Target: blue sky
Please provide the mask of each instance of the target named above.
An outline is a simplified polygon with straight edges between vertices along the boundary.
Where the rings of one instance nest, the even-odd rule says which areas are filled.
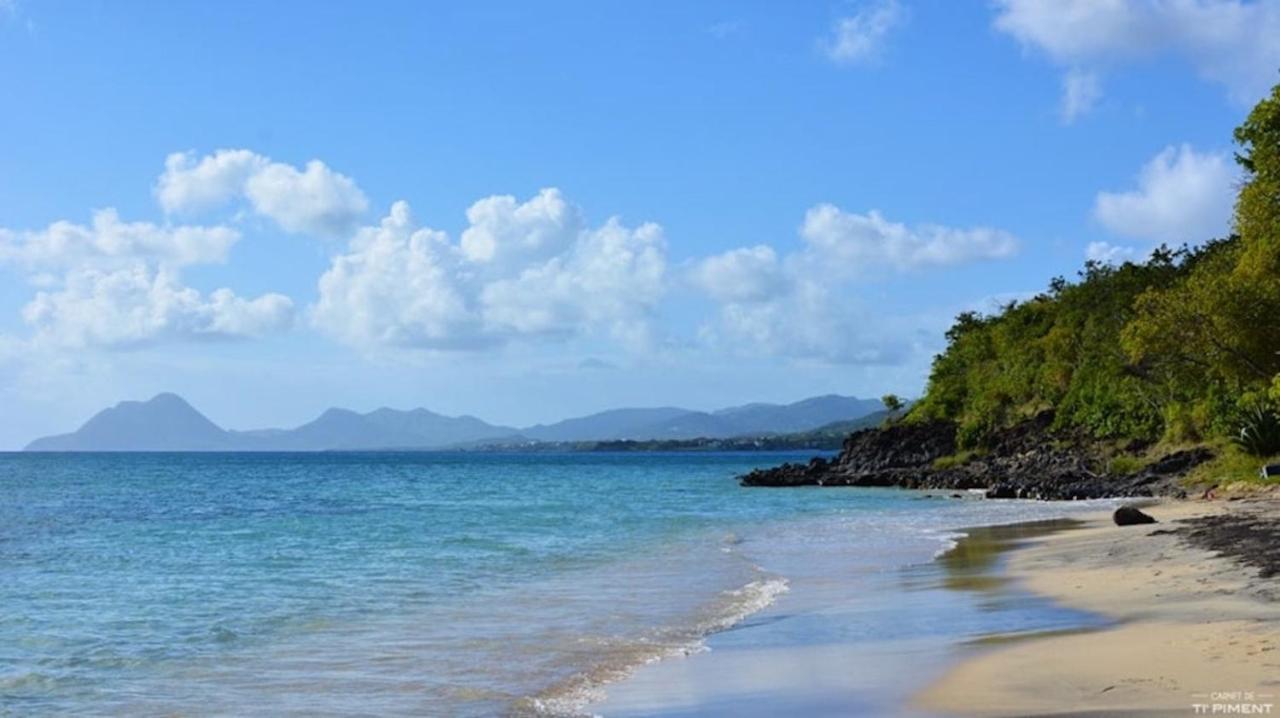
[[[1054,275],[1074,273],[1088,256],[1113,262],[1142,255],[1157,242],[1197,242],[1229,229],[1231,128],[1280,75],[1280,3],[1197,0],[937,2],[461,3],[76,3],[0,0],[0,310],[0,448],[73,427],[104,404],[178,391],[221,424],[234,428],[299,424],[330,405],[416,407],[519,425],[622,405],[713,407],[756,400],[788,401],[819,393],[918,395],[948,322],[959,311],[1038,291]]]

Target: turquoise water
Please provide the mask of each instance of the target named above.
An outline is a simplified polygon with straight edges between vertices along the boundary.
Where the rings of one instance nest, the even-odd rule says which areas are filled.
[[[867,571],[928,562],[958,527],[1062,514],[1067,505],[974,501],[922,501],[909,491],[845,489],[764,490],[739,488],[735,475],[798,456],[783,454],[405,454],[244,454],[0,455],[0,710],[17,714],[234,715],[248,713],[427,715],[573,714],[639,665],[704,649],[706,636],[731,628],[769,604],[805,606],[801,588],[818,575],[856,585]]]

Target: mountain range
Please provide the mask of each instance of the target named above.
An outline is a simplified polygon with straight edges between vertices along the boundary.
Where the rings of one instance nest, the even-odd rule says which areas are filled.
[[[365,413],[332,407],[314,420],[292,429],[228,430],[217,426],[178,395],[164,392],[147,401],[125,401],[96,414],[75,432],[37,439],[26,446],[26,451],[313,451],[338,450],[427,449],[538,442],[711,439],[787,434],[808,431],[834,423],[861,418],[881,409],[880,401],[833,395],[814,397],[787,405],[756,403],[707,412],[672,407],[616,409],[553,423],[520,428],[490,424],[473,416],[448,417],[421,408],[406,411],[384,408]]]

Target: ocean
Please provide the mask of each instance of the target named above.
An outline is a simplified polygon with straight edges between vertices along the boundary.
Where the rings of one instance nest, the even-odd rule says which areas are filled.
[[[562,716],[589,713],[638,668],[685,660],[692,666],[700,653],[771,641],[862,643],[920,640],[939,648],[999,630],[1051,630],[1087,620],[1071,611],[1024,602],[1002,609],[971,593],[944,590],[939,560],[965,527],[1059,517],[1099,505],[949,499],[890,489],[826,488],[746,489],[733,478],[751,469],[809,457],[809,453],[324,453],[316,454],[0,454],[0,712],[13,714]],[[858,684],[868,715],[900,700],[910,681],[904,674],[891,691]]]

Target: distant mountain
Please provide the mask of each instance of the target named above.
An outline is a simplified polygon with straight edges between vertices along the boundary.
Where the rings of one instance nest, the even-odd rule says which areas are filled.
[[[757,403],[724,409],[714,412],[717,417],[728,422],[732,436],[752,434],[786,434],[807,432],[832,423],[858,419],[883,409],[882,403],[878,400],[832,395],[825,395],[783,405]]]
[[[510,437],[516,434],[515,429],[490,425],[471,416],[447,417],[422,409],[404,411],[382,408],[366,414],[335,408],[328,410],[315,420],[292,430],[281,432],[263,440],[274,450],[312,451],[317,450],[420,448],[442,447],[465,443]]]
[[[540,441],[591,441],[633,438],[638,438],[637,434],[649,431],[650,427],[659,426],[683,416],[700,413],[689,410],[671,407],[657,408],[639,408],[617,409],[565,420],[549,425],[535,425],[519,432],[529,439]]]
[[[882,409],[881,401],[828,394],[785,405],[756,403],[705,412],[670,407],[650,409],[619,409],[563,421],[547,426],[540,425],[521,430],[523,436],[536,441],[608,441],[625,440],[640,441],[683,440],[699,438],[728,438],[740,436],[803,433],[834,422],[855,420]]]
[[[146,402],[123,402],[96,415],[76,432],[36,440],[26,447],[26,451],[290,451],[408,449],[439,448],[463,443],[499,439],[515,435],[515,429],[490,425],[473,417],[447,417],[422,409],[399,411],[386,408],[363,414],[343,409],[330,409],[315,420],[294,429],[273,429],[246,431],[227,431],[217,426],[175,394],[161,394]]]
[[[421,449],[542,442],[673,441],[799,434],[838,422],[854,421],[880,410],[879,401],[830,395],[784,405],[756,403],[707,412],[671,407],[618,409],[522,429],[492,425],[472,416],[448,417],[422,409],[406,411],[383,408],[365,414],[333,407],[312,421],[292,429],[230,431],[220,428],[175,394],[161,394],[146,402],[126,401],[97,414],[76,432],[39,439],[27,446],[28,451],[289,451]]]
[[[25,448],[29,451],[102,451],[125,450],[152,451],[206,451],[234,449],[234,438],[205,417],[178,395],[163,392],[146,402],[124,401],[95,415],[75,432],[38,439]]]

